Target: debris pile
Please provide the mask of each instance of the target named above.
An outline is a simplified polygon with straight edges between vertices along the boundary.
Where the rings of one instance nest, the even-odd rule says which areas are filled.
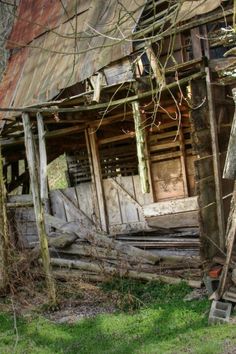
[[[96,280],[106,280],[113,276],[120,277],[127,277],[149,281],[158,280],[172,284],[177,284],[184,280],[188,284],[192,287],[201,287],[201,280],[202,273],[200,267],[200,258],[196,256],[183,257],[179,256],[175,257],[166,256],[162,257],[148,251],[133,246],[127,243],[119,241],[101,232],[96,231],[90,220],[84,218],[83,223],[79,222],[71,222],[59,226],[60,222],[54,217],[50,217],[51,223],[54,227],[57,225],[57,232],[51,233],[49,238],[49,242],[51,257],[51,262],[56,272],[65,269],[77,269],[76,273],[85,279]]]

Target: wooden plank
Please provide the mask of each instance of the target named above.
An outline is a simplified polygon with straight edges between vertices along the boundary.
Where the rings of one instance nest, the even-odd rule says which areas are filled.
[[[174,158],[179,157],[181,156],[181,152],[180,151],[168,153],[158,155],[154,156],[156,155],[150,157],[151,161],[151,162],[155,162],[165,160]]]
[[[85,215],[87,215],[97,226],[99,223],[98,214],[96,211],[94,204],[92,188],[91,182],[86,182],[76,186],[76,190],[78,201],[78,205]]]
[[[139,271],[130,270],[126,270],[124,275],[124,270],[118,268],[105,265],[101,267],[102,266],[98,264],[75,260],[72,261],[64,259],[52,258],[52,264],[61,267],[81,269],[92,271],[99,273],[103,272],[104,273],[119,276],[123,278],[124,276],[131,278],[149,281],[159,281],[164,283],[173,284],[179,284],[185,281],[189,286],[199,288],[201,287],[201,281],[182,279],[178,277],[173,277],[156,274],[151,273],[147,273]]]
[[[75,107],[51,108],[29,108],[25,107],[5,108],[0,108],[0,112],[40,112],[44,113],[49,112],[47,113],[66,112],[86,112],[96,110],[100,110],[109,106],[109,108],[114,106],[118,106],[125,103],[125,104],[149,97],[151,97],[159,92],[159,88],[153,89],[149,91],[143,92],[136,95],[108,102],[91,105],[83,105]],[[196,73],[192,75],[179,80],[177,82],[173,82],[163,87],[162,92],[164,92],[178,87],[184,85],[188,84],[192,80],[196,80],[205,76],[202,72]],[[23,143],[22,137],[13,141],[9,139],[11,141],[2,140],[2,147],[17,144]],[[74,129],[73,132],[76,132],[76,127],[70,128],[60,129],[60,131],[67,129]],[[77,127],[79,132],[79,130],[84,130],[86,126]],[[50,137],[54,137],[54,130],[53,132],[48,133]],[[58,132],[57,130],[57,134],[63,135],[66,133]],[[72,133],[72,131],[67,131],[68,134]]]
[[[28,194],[24,194],[26,195],[8,195],[7,200],[10,203],[32,203],[33,206],[33,202],[32,195]]]
[[[197,182],[196,183],[197,194],[199,195],[199,203],[200,207],[204,207],[214,202],[215,202],[215,185],[214,176],[209,176]]]
[[[87,218],[89,217],[83,213],[82,210],[79,209],[78,206],[73,203],[73,201],[68,198],[69,197],[65,195],[62,190],[57,190],[58,194],[61,200],[63,201],[66,212],[68,216],[69,222],[76,221],[80,221],[78,222],[82,225],[80,226],[86,227],[91,230],[91,231],[96,229],[96,228],[91,219]]]
[[[45,220],[46,224],[59,230],[64,226],[66,225],[65,221],[59,218],[49,214],[45,214]]]
[[[219,251],[219,234],[217,224],[216,222],[217,218],[216,208],[216,204],[215,202],[207,206],[200,209],[200,220],[199,224],[200,228],[200,237],[202,245],[201,250],[202,248],[202,256],[205,258],[212,259]]]
[[[227,226],[226,241],[227,239],[226,248],[227,250],[225,263],[223,269],[221,277],[219,286],[217,290],[217,298],[219,298],[223,295],[226,284],[228,273],[234,245],[236,236],[236,182],[235,182],[233,195],[231,201],[231,205],[229,217],[227,221]]]
[[[60,199],[62,200],[64,207],[67,221],[70,222],[78,220],[79,216],[77,210],[79,209],[78,204],[78,202],[75,188],[73,186],[72,188],[68,188],[60,191]],[[66,197],[67,198],[63,198],[62,195]],[[69,200],[70,202],[70,203],[68,202]]]
[[[217,213],[217,219],[219,231],[219,245],[222,250],[224,249],[225,237],[225,226],[224,213],[222,199],[221,171],[220,164],[219,147],[218,134],[215,110],[212,91],[211,75],[210,70],[207,66],[205,70],[206,72],[206,84],[208,101],[209,119],[211,136],[213,159],[213,167],[215,182],[215,190]]]
[[[67,219],[64,204],[60,197],[59,192],[58,190],[52,190],[54,191],[50,191],[50,197],[52,212],[53,215],[59,218],[65,222],[67,222]]]
[[[212,149],[211,142],[211,137],[209,129],[209,117],[207,104],[202,104],[206,99],[206,84],[205,80],[195,80],[191,82],[191,87],[193,102],[191,103],[195,106],[200,108],[191,111],[190,117],[192,126],[193,136],[193,146],[194,150],[200,159],[195,162],[195,168],[196,180],[200,180],[213,175]],[[199,196],[199,203],[202,207],[200,211],[200,236],[202,243],[202,257],[211,259],[216,253],[218,253],[219,237],[216,208],[216,203],[214,202],[204,207],[204,200],[209,199],[203,195],[208,193],[206,189],[199,188],[198,193],[202,193]],[[215,192],[213,198],[215,201]]]
[[[139,203],[135,198],[133,195],[132,190],[131,194],[121,183],[119,183],[118,179],[113,178],[111,179],[110,180],[111,184],[117,189],[122,196],[129,200],[129,202],[136,206],[136,208],[141,209],[142,209],[142,207]],[[123,181],[123,177],[122,180],[120,181]]]
[[[98,145],[101,145],[113,142],[121,141],[129,139],[135,138],[135,135],[131,133],[123,133],[123,134],[107,138],[105,138],[98,140]]]
[[[41,201],[42,201],[45,212],[49,212],[50,210],[49,197],[48,188],[47,167],[47,158],[45,134],[44,126],[43,117],[41,113],[37,113],[37,121],[38,135],[39,157],[39,175],[40,195]],[[46,225],[46,232],[50,231]]]
[[[197,181],[207,177],[209,177],[213,175],[213,160],[212,155],[208,156],[205,156],[201,158],[199,158],[194,162],[195,168],[195,173],[196,179]]]
[[[199,226],[199,212],[197,211],[188,211],[190,212],[186,212],[168,215],[157,216],[149,218],[146,218],[147,222],[147,224],[151,227],[175,228],[180,227],[192,227]]]
[[[117,224],[111,225],[109,229],[110,235],[114,235],[126,233],[133,231],[139,232],[140,231],[144,231],[148,229],[147,223],[143,221],[140,221],[138,222],[126,224]]]
[[[181,166],[180,159],[171,159],[173,160],[162,161],[152,164],[152,171],[156,201],[159,201],[163,199],[170,199],[183,198],[184,196],[183,180],[181,178]]]
[[[145,199],[151,199],[152,202],[154,202],[154,188],[152,175],[151,170],[151,163],[150,152],[150,148],[148,132],[146,131],[145,130],[144,140],[145,138],[144,145],[144,153],[146,157],[148,173],[149,187],[149,192],[144,194],[142,193]],[[135,189],[134,187],[134,192],[136,193]],[[144,118],[145,120],[145,115]],[[133,182],[134,184],[134,179]]]
[[[37,121],[38,133],[39,155],[40,159],[39,164],[39,169],[40,189],[40,196],[43,202],[44,203],[48,201],[48,193],[47,172],[47,155],[46,150],[45,135],[43,119],[41,113],[37,113]]]
[[[123,223],[127,223],[138,222],[139,220],[138,212],[137,203],[135,205],[132,201],[131,203],[129,196],[128,199],[125,194],[126,193],[120,192],[119,198],[120,202],[121,212]],[[132,176],[122,177],[121,176],[116,178],[116,181],[118,181],[119,185],[122,186],[123,190],[128,192],[129,194],[128,195],[133,197],[135,201],[135,193],[133,183]]]
[[[181,164],[182,176],[184,189],[184,193],[185,197],[188,197],[189,193],[188,188],[187,171],[186,164],[186,159],[185,144],[184,137],[181,125],[180,124],[179,130],[179,134],[180,150],[181,154],[180,156]]]
[[[60,191],[73,203],[75,207],[79,208],[78,200],[77,197],[76,188],[74,187],[70,187],[62,190]]]
[[[194,59],[198,59],[202,58],[203,55],[202,51],[201,40],[201,36],[200,32],[199,27],[197,27],[192,29],[191,28],[190,34],[191,32],[191,38],[193,54]]]
[[[103,78],[103,74],[100,72],[98,72],[98,74],[91,77],[90,79],[92,83],[94,89],[93,100],[94,101],[98,103],[100,100],[100,96],[102,85]]]
[[[190,198],[179,199],[155,203],[143,206],[143,209],[145,217],[150,217],[157,216],[174,214],[191,211],[195,211],[199,209],[198,201],[198,197],[188,197]]]
[[[165,85],[165,76],[162,71],[162,67],[160,66],[160,62],[158,61],[153,49],[152,49],[151,45],[146,48],[146,53],[150,63],[151,67],[153,71],[153,74],[156,80],[157,86],[159,87],[163,87],[161,86]],[[143,22],[145,22],[144,20]]]
[[[116,224],[122,224],[123,222],[121,214],[119,199],[118,195],[118,191],[115,184],[111,183],[114,181],[111,179],[104,179],[103,181],[104,191],[106,203],[108,217],[109,225],[109,230],[111,225]]]
[[[106,76],[107,85],[113,85],[130,81],[134,79],[130,60],[126,58],[121,60],[113,64],[111,63],[106,67],[104,69],[105,78]]]
[[[154,152],[164,150],[175,147],[179,147],[180,145],[179,141],[174,141],[176,142],[163,143],[158,145],[152,146],[150,146],[150,152]]]
[[[90,143],[91,150],[91,154],[93,165],[97,195],[98,202],[99,208],[100,219],[101,225],[101,229],[106,232],[108,232],[108,227],[106,209],[104,195],[102,179],[100,162],[96,136],[96,132],[91,128],[89,128],[88,131],[88,135]]]
[[[232,124],[230,137],[227,152],[225,163],[224,167],[223,178],[229,179],[236,180],[236,109],[235,107],[235,111]],[[236,89],[232,89],[233,94],[233,98],[236,107]]]
[[[186,161],[187,175],[189,192],[189,196],[193,196],[197,195],[196,190],[196,185],[195,170],[195,166],[194,164],[197,158],[197,156],[195,155],[187,155],[186,157]]]
[[[140,181],[140,177],[137,175],[133,176],[132,176],[134,188],[135,198],[141,206],[146,205],[144,204],[149,204],[153,203],[153,197],[150,189],[150,193],[147,193],[143,194],[141,190]],[[140,221],[144,221],[143,215],[143,211],[142,207],[139,211]]]
[[[162,240],[164,241],[154,242],[149,242],[151,241],[146,242],[130,241],[128,243],[133,246],[147,249],[152,248],[156,249],[161,248],[197,248],[200,246],[200,242],[199,241],[191,240],[173,240],[167,241],[169,240]]]
[[[149,136],[149,143],[152,145],[156,143],[160,140],[161,140],[172,137],[174,139],[175,137],[179,135],[179,133],[175,130],[168,132],[163,133],[165,132],[159,132],[157,131],[156,133]]]
[[[123,243],[115,240],[108,237],[104,233],[100,233],[96,231],[93,227],[91,228],[92,224],[90,220],[85,221],[85,225],[81,224],[81,222],[68,223],[62,226],[61,220],[50,215],[46,215],[48,223],[58,229],[62,231],[76,234],[80,240],[84,240],[88,241],[92,245],[99,246],[105,248],[116,250],[131,257],[134,257],[137,262],[141,260],[148,263],[156,264],[160,259],[159,257],[149,252],[135,248],[127,244],[124,245]]]

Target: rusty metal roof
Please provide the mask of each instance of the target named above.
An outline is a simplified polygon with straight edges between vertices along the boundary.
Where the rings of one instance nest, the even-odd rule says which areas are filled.
[[[81,7],[77,9],[78,15],[65,22],[65,17],[60,15],[53,17],[55,9],[53,4],[51,13],[48,6],[56,1],[43,0],[24,0],[20,4],[31,3],[31,13],[33,13],[32,7],[39,12],[39,17],[32,15],[31,22],[27,22],[22,33],[18,32],[23,23],[15,24],[11,37],[11,42],[30,43],[27,47],[22,48],[10,58],[7,70],[0,86],[0,106],[5,107],[25,106],[47,100],[52,99],[64,88],[69,87],[89,77],[108,64],[132,53],[132,41],[115,41],[108,37],[121,38],[121,33],[125,36],[131,34],[140,15],[146,0],[137,0],[133,1],[127,0],[82,0],[78,1]],[[47,4],[48,13],[51,14],[41,22],[54,27],[56,31],[45,31],[44,27],[35,26],[34,22],[43,18],[42,12],[38,6],[41,2]],[[70,34],[76,30],[78,34],[76,38]],[[28,33],[31,25],[33,29],[33,35]],[[97,34],[101,32],[109,35],[107,36]],[[68,4],[75,1],[63,1]],[[39,31],[44,29],[44,34]],[[32,40],[32,36],[38,37]],[[85,11],[86,5],[90,4]],[[59,20],[62,24],[58,25]]]
[[[91,0],[65,0],[61,1],[49,0],[21,0],[18,9],[13,27],[7,43],[7,48],[11,49],[26,45],[39,36],[50,30],[55,30],[57,26],[67,21],[74,16],[84,11],[88,10],[91,4]]]

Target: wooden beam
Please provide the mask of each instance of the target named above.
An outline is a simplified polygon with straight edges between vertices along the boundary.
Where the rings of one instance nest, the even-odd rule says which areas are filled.
[[[153,71],[153,74],[156,80],[157,86],[159,87],[163,87],[165,84],[165,75],[161,70],[160,64],[151,46],[151,45],[146,49],[146,53],[150,63],[151,67]]]
[[[166,201],[145,205],[143,206],[144,216],[149,218],[151,217],[164,215],[168,215],[186,212],[199,210],[198,199],[198,197],[189,197],[191,198],[186,198]]]
[[[71,107],[53,108],[47,109],[49,108],[37,108],[17,107],[13,108],[9,107],[4,108],[0,107],[0,112],[26,112],[31,113],[29,112],[35,113],[39,112],[44,113],[67,112],[83,112],[95,110],[100,110],[106,108],[108,105],[109,107],[118,106],[122,104],[125,104],[149,97],[159,93],[159,88],[153,89],[133,96],[127,97],[109,102],[101,103],[92,105]],[[162,92],[168,91],[170,90],[189,83],[189,81],[201,78],[205,76],[205,74],[201,72],[189,76],[164,86],[162,89]]]
[[[1,149],[0,150],[0,226],[1,224],[0,233],[0,290],[4,292],[6,291],[10,281],[9,277],[9,273],[10,269],[9,270],[10,262],[9,257],[10,239],[8,225],[6,205],[6,193],[3,172]]]
[[[189,211],[187,212],[177,213],[169,215],[163,215],[151,217],[146,219],[148,226],[153,227],[168,228],[172,228],[193,227],[199,227],[199,211]]]
[[[100,72],[98,72],[98,74],[91,77],[90,80],[94,89],[93,98],[92,100],[96,102],[98,102],[100,101],[101,87],[102,89],[103,74]]]
[[[43,117],[41,113],[37,113],[37,121],[38,135],[39,157],[39,178],[40,192],[40,196],[45,213],[49,213],[50,211],[49,193],[48,188],[47,166],[47,160],[46,143],[44,125]],[[50,232],[50,228],[46,225],[45,224],[46,232]]]
[[[196,61],[196,59],[198,60],[203,57],[202,50],[201,40],[201,36],[199,28],[200,27],[196,27],[196,28],[191,29],[190,34],[191,32],[191,40],[192,44],[193,56]]]
[[[7,205],[7,208],[11,209],[20,208],[24,208],[33,207],[33,202],[7,202],[6,207]]]
[[[76,126],[65,128],[47,132],[45,133],[45,137],[46,139],[50,139],[68,135],[76,133],[84,130],[86,126],[84,125],[79,125],[81,126]],[[20,137],[18,138],[2,139],[0,143],[3,148],[19,145],[24,144],[24,137]],[[35,140],[37,137],[38,136],[35,136]]]
[[[40,167],[39,171],[40,187],[40,196],[43,203],[47,202],[48,200],[48,192],[47,171],[47,155],[46,150],[45,135],[43,118],[41,114],[42,113],[37,113],[37,122],[38,132],[39,152],[39,163]]]
[[[135,138],[135,134],[133,133],[124,133],[122,134],[117,136],[106,138],[105,138],[98,140],[98,145],[101,145],[109,143],[114,142],[125,140],[132,138]]]
[[[229,179],[236,180],[236,89],[232,89],[233,94],[233,98],[235,103],[235,111],[232,124],[230,137],[227,152],[226,158],[223,175],[223,178]]]
[[[229,215],[227,223],[227,231],[226,235],[227,245],[227,251],[226,258],[222,272],[218,289],[217,290],[213,295],[213,298],[218,299],[222,297],[226,284],[227,277],[232,255],[234,243],[235,243],[236,231],[236,182],[235,182],[233,195],[231,201],[231,206]]]
[[[225,225],[223,205],[223,199],[221,177],[220,159],[219,150],[218,132],[216,119],[215,108],[213,99],[212,88],[211,75],[210,70],[207,66],[205,69],[206,73],[206,85],[208,102],[209,116],[210,129],[211,137],[212,148],[213,158],[213,166],[215,182],[216,197],[217,215],[217,220],[219,231],[219,245],[222,250],[224,250],[225,242]]]
[[[145,129],[145,133],[144,138],[145,139],[144,144],[144,153],[146,157],[147,169],[149,184],[149,186],[150,202],[154,202],[155,197],[154,196],[154,182],[152,174],[151,165],[150,147],[148,139],[148,133]],[[144,120],[145,118],[145,113],[144,115]]]
[[[88,136],[91,149],[91,154],[95,179],[95,182],[97,194],[99,209],[101,228],[103,231],[108,232],[108,225],[106,212],[106,208],[104,194],[102,177],[101,170],[100,160],[97,141],[96,132],[94,129],[90,128],[88,130]]]
[[[26,155],[28,162],[29,171],[34,207],[36,222],[40,244],[43,265],[47,284],[49,301],[53,304],[57,303],[56,302],[56,295],[55,286],[51,271],[49,251],[44,218],[44,212],[41,198],[40,193],[39,181],[37,171],[37,163],[36,158],[35,147],[33,141],[33,134],[32,134],[29,116],[27,113],[23,113],[22,116],[23,126],[24,124],[25,139]]]
[[[89,163],[91,174],[91,181],[92,197],[94,212],[96,220],[95,224],[98,224],[100,220],[99,206],[98,201],[97,191],[96,187],[95,174],[93,164],[92,154],[91,150],[89,134],[88,129],[86,129],[85,132],[86,145],[88,154]]]
[[[145,130],[142,125],[142,118],[138,101],[133,101],[132,104],[133,114],[135,126],[135,130],[137,146],[137,154],[138,158],[140,182],[141,186],[142,193],[149,193],[150,189],[150,187],[148,175],[147,156],[145,154]]]
[[[64,259],[52,258],[52,264],[59,267],[63,267],[87,270],[97,273],[105,272],[107,274],[114,275],[122,277],[127,277],[142,280],[155,281],[159,281],[164,283],[173,284],[179,284],[183,282],[194,288],[201,288],[201,281],[194,280],[190,280],[182,279],[178,277],[173,277],[156,274],[141,272],[142,271],[126,270],[120,270],[116,267],[109,266],[105,265],[101,265],[82,261],[74,260],[72,261]]]
[[[182,173],[184,192],[184,196],[187,197],[189,196],[188,186],[187,173],[186,162],[186,158],[185,145],[184,136],[181,125],[180,124],[179,131],[179,136],[180,148],[181,156],[180,154],[181,166]]]

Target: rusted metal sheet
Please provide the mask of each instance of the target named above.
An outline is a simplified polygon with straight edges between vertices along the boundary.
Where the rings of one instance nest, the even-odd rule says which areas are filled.
[[[62,23],[64,23],[77,14],[81,13],[89,9],[92,0],[64,0],[60,1],[50,0],[21,0],[18,9],[15,22],[7,44],[8,49],[16,48],[29,43],[34,39],[46,32],[46,31],[54,29]],[[69,32],[73,33],[72,27]]]
[[[20,82],[20,81],[25,64],[28,52],[28,48],[24,48],[9,59],[8,63],[8,67],[4,75],[3,76],[0,86],[0,105],[3,107],[8,107],[14,104],[14,99],[17,88],[17,86]],[[6,114],[2,114],[1,113],[0,118],[2,118],[7,115]]]
[[[9,105],[15,107],[24,106],[51,99],[55,97],[64,88],[69,87],[91,76],[99,70],[107,65],[128,55],[132,52],[132,40],[116,40],[119,38],[130,36],[140,15],[146,0],[139,0],[133,1],[123,0],[119,2],[116,0],[95,0],[88,10],[81,13],[57,27],[56,31],[50,31],[45,33],[32,41],[28,47],[20,50],[17,54],[12,57],[4,79],[0,86],[0,93],[2,93],[2,98],[0,95],[0,105],[5,107]],[[70,38],[66,35],[72,32],[72,28],[77,29],[77,38]],[[15,70],[19,75],[11,75]],[[8,98],[3,98],[5,93]]]

